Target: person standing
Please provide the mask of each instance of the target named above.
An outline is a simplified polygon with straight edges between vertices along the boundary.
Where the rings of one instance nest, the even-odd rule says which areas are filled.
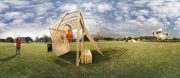
[[[20,54],[21,41],[19,37],[16,39],[16,55]]]

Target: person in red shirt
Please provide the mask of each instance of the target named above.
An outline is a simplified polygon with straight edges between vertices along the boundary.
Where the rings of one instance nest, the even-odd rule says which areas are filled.
[[[71,43],[73,39],[73,33],[70,25],[66,25],[69,27],[68,31],[66,35],[67,40],[68,38],[69,43]]]
[[[16,39],[16,55],[20,54],[21,41],[19,37]]]

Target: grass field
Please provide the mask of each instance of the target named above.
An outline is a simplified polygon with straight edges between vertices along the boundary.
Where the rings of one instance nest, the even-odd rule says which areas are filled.
[[[80,64],[79,68],[75,66],[75,43],[71,44],[72,48],[72,51],[62,56],[58,57],[53,53],[55,52],[49,53],[47,51],[47,45],[45,44],[36,44],[38,43],[24,44],[21,48],[21,54],[16,56],[15,55],[15,48],[12,43],[0,43],[0,78],[180,78],[180,43],[174,43],[152,42],[145,42],[129,43],[123,42],[114,41],[110,42],[97,42],[98,46],[100,47],[103,52],[105,56],[102,56],[96,52],[91,44],[87,42],[88,48],[92,48],[93,58],[93,62],[92,64],[84,65]]]

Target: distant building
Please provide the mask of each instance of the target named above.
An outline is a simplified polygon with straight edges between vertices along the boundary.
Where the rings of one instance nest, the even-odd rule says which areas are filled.
[[[153,32],[153,36],[154,36],[159,40],[164,40],[168,38],[168,33],[164,33],[162,32],[162,28],[159,29],[155,32]]]

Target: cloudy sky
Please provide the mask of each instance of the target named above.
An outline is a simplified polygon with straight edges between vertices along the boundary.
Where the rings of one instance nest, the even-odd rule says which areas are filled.
[[[101,34],[109,36],[121,36],[119,37],[128,36],[135,36],[148,35],[152,35],[152,32],[157,30],[159,28],[163,28],[164,32],[168,32],[170,37],[180,37],[180,0],[0,0],[0,38],[5,38],[9,36],[15,37],[16,36],[29,36],[34,38],[37,36],[41,36],[45,34],[49,34],[48,29],[49,25],[55,21],[61,16],[65,14],[67,12],[72,12],[77,10],[81,10],[85,20],[85,23],[89,31],[94,34]]]

